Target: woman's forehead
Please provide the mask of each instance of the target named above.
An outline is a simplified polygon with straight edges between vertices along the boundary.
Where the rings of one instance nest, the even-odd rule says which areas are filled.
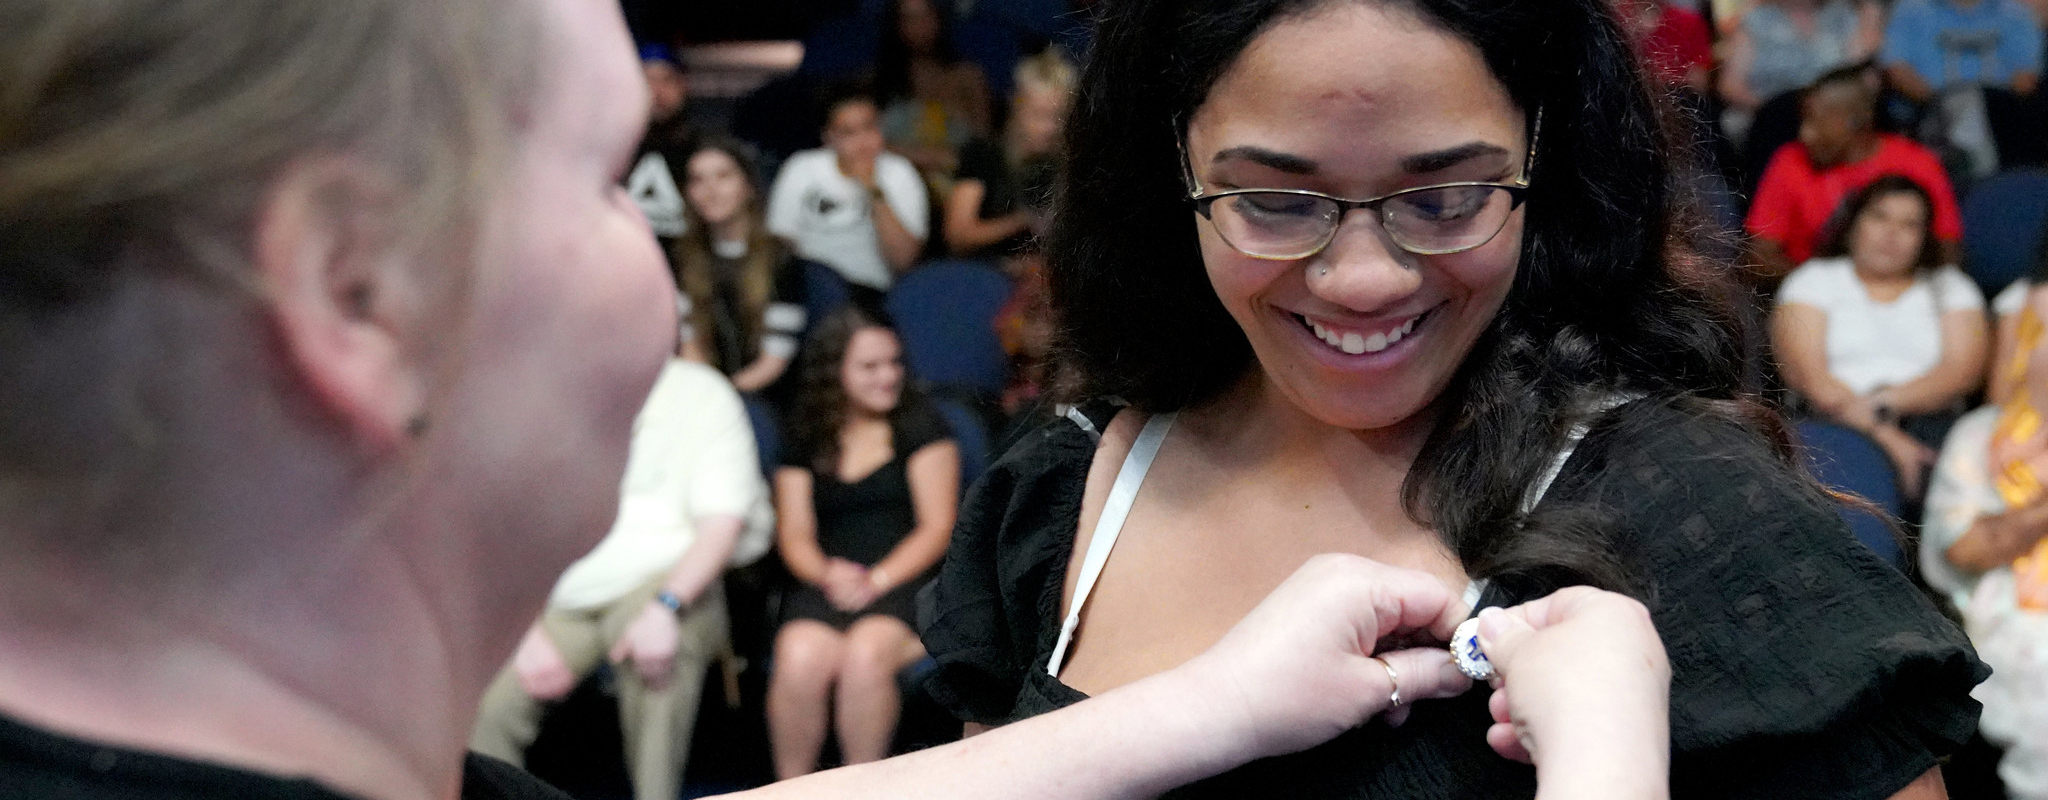
[[[1210,151],[1246,144],[1315,152],[1350,149],[1368,141],[1381,148],[1430,149],[1475,138],[1515,146],[1524,126],[1506,87],[1493,76],[1477,47],[1395,5],[1344,3],[1281,20],[1256,37],[1222,75],[1190,118],[1189,135]]]

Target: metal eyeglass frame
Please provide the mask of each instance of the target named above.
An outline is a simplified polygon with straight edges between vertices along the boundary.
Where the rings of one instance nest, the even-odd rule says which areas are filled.
[[[1273,256],[1246,252],[1218,230],[1219,238],[1246,256],[1263,260],[1297,260],[1314,256],[1329,246],[1350,210],[1361,209],[1372,211],[1393,243],[1404,251],[1418,255],[1446,255],[1469,251],[1488,244],[1505,226],[1506,220],[1485,238],[1470,245],[1446,249],[1415,248],[1402,241],[1391,226],[1383,205],[1389,200],[1421,192],[1461,187],[1485,187],[1509,191],[1511,213],[1525,201],[1536,160],[1543,115],[1540,107],[1536,113],[1523,169],[1513,183],[1481,182],[1453,182],[1410,188],[1363,200],[1353,200],[1308,190],[1278,189],[1238,189],[1203,195],[1186,150],[1185,128],[1179,125],[1176,143],[1180,151],[1182,171],[1189,193],[1188,199],[1200,215],[1214,226],[1212,208],[1215,201],[1234,196],[1252,194],[1284,194],[1328,200],[1337,204],[1338,213],[1319,243],[1297,255]]]

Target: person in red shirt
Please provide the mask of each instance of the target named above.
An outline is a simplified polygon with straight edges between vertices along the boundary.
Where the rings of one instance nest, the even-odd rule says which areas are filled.
[[[1713,64],[1711,37],[1708,26],[1699,14],[1663,0],[1621,0],[1617,6],[1651,74],[1666,86],[1687,88],[1697,93],[1705,94]]]
[[[1865,68],[1845,68],[1822,77],[1806,91],[1802,104],[1802,122],[1798,139],[1780,148],[1768,162],[1744,225],[1752,238],[1754,267],[1760,280],[1771,285],[1812,255],[1826,225],[1844,197],[1886,174],[1905,175],[1928,189],[1933,198],[1934,233],[1945,246],[1944,261],[1952,261],[1963,224],[1950,180],[1932,150],[1901,136],[1880,133],[1874,128],[1876,95]]]

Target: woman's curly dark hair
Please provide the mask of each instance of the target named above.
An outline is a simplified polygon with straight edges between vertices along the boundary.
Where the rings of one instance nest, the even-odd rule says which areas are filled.
[[[808,454],[814,474],[837,474],[839,461],[839,433],[847,420],[848,400],[841,376],[846,354],[856,333],[873,327],[894,333],[893,325],[885,316],[852,303],[820,320],[806,341],[798,366],[799,391],[791,417],[787,421],[792,452]],[[900,431],[907,422],[936,420],[935,412],[906,378],[896,406],[889,415],[892,428]]]
[[[1474,45],[1519,108],[1545,116],[1527,203],[1520,266],[1507,301],[1446,392],[1445,414],[1424,446],[1403,488],[1409,513],[1435,527],[1472,575],[1533,590],[1572,582],[1627,588],[1630,584],[1584,509],[1556,508],[1526,519],[1518,507],[1588,400],[1621,393],[1676,399],[1702,410],[1764,423],[1786,457],[1781,421],[1742,393],[1743,338],[1726,267],[1695,255],[1692,192],[1675,163],[1681,144],[1606,0],[1405,0],[1402,6]],[[1110,0],[1099,5],[1097,38],[1068,124],[1068,166],[1047,248],[1061,357],[1081,376],[1081,396],[1120,396],[1147,413],[1171,411],[1214,398],[1254,363],[1249,344],[1206,280],[1178,163],[1176,121],[1188,119],[1248,42],[1272,23],[1335,2],[1395,2],[1391,0]]]

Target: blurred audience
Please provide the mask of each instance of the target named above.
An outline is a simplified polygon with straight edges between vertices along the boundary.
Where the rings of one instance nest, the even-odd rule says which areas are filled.
[[[1016,94],[1003,135],[1000,140],[974,139],[961,147],[951,193],[945,202],[944,233],[950,252],[957,257],[995,259],[1034,249],[1032,239],[1049,219],[1052,184],[1060,167],[1060,137],[1074,82],[1074,67],[1056,50],[1050,49],[1019,64],[1015,76]]]
[[[1885,175],[1850,197],[1820,254],[1787,276],[1777,296],[1778,309],[1772,323],[1773,345],[1786,384],[1818,414],[1871,436],[1893,462],[1905,495],[1917,498],[1938,447],[1970,394],[1981,384],[1988,345],[1983,297],[1974,283],[1953,266],[1945,266],[1932,235],[1932,203],[1926,190],[1909,178]]]
[[[1766,167],[1744,225],[1751,236],[1756,277],[1768,286],[1811,257],[1830,219],[1846,196],[1885,174],[1900,174],[1913,180],[1933,198],[1932,230],[1948,255],[1962,234],[1960,212],[1948,177],[1934,152],[1902,136],[1877,132],[1875,75],[1866,69],[1850,68],[1829,73],[1804,92],[1799,140],[1780,148]]]
[[[2042,33],[2030,9],[2018,0],[1900,0],[1892,10],[1881,59],[1897,92],[1923,108],[1920,136],[1934,144],[1945,145],[1966,156],[1969,175],[1980,177],[1993,173],[2001,162],[1996,132],[2016,127],[2034,137],[2042,131],[2030,118],[2039,112],[2014,98],[2032,95],[2039,80],[2042,55]]]
[[[789,245],[767,229],[752,155],[744,144],[725,137],[705,137],[686,160],[689,232],[670,249],[670,257],[684,301],[682,355],[715,366],[741,393],[767,393],[779,399],[788,392],[769,390],[790,385],[783,381],[808,324],[805,261],[797,257]]]
[[[679,793],[707,666],[729,644],[728,618],[721,577],[728,564],[753,561],[768,550],[772,520],[749,423],[736,393],[722,376],[703,365],[672,358],[665,366],[635,423],[616,519],[608,535],[557,580],[544,615],[527,631],[512,659],[486,690],[470,748],[518,765],[537,736],[548,703],[565,698],[581,679],[605,663],[614,664],[625,753],[637,800],[673,800]]]
[[[1621,0],[1616,6],[1653,74],[1665,86],[1685,89],[1696,96],[1706,96],[1710,86],[1709,76],[1714,67],[1711,36],[1708,26],[1698,13],[1664,0]]]
[[[889,0],[883,19],[882,37],[875,67],[875,87],[883,106],[882,132],[890,148],[908,158],[926,175],[942,180],[953,172],[955,153],[971,139],[991,132],[991,105],[987,79],[980,66],[959,56],[952,37],[952,10],[946,0]]]
[[[785,596],[768,695],[768,722],[777,778],[785,779],[816,771],[828,729],[834,731],[845,763],[869,762],[886,757],[901,710],[896,673],[925,654],[915,630],[915,595],[948,546],[960,492],[960,454],[941,418],[907,386],[896,334],[858,307],[848,307],[822,321],[805,351],[798,408],[775,480],[779,551],[796,583]]]
[[[1831,71],[1865,61],[1876,53],[1882,37],[1882,9],[1878,4],[1840,0],[1766,0],[1745,12],[1723,41],[1727,58],[1720,71],[1719,90],[1729,108],[1752,114],[1770,99],[1803,89]]]
[[[1945,443],[1929,491],[1922,531],[1921,566],[1928,585],[1947,597],[1961,613],[1974,645],[1995,671],[1972,695],[1985,705],[1979,728],[1984,738],[2004,750],[1996,769],[2009,798],[2028,800],[2048,799],[2048,499],[2041,476],[2048,473],[2048,427],[2042,426],[2042,402],[2048,398],[2048,355],[2042,335],[2048,290],[2026,291],[2014,327],[2017,340],[2011,353],[1993,368],[2006,375],[2007,398],[1967,413],[1955,425]]]
[[[677,169],[692,150],[699,133],[683,111],[688,95],[687,77],[682,61],[665,45],[647,44],[640,47],[642,70],[649,87],[650,109],[648,129],[639,146],[633,168],[625,178],[628,191],[658,237],[667,242],[683,235],[687,225]]]
[[[891,286],[895,276],[912,268],[928,236],[930,211],[925,184],[914,166],[901,156],[885,150],[876,101],[871,94],[841,87],[826,97],[822,148],[795,153],[785,162],[769,196],[767,223],[769,230],[790,240],[800,255],[829,265],[865,296],[859,298],[864,305],[879,307],[879,295]]]

